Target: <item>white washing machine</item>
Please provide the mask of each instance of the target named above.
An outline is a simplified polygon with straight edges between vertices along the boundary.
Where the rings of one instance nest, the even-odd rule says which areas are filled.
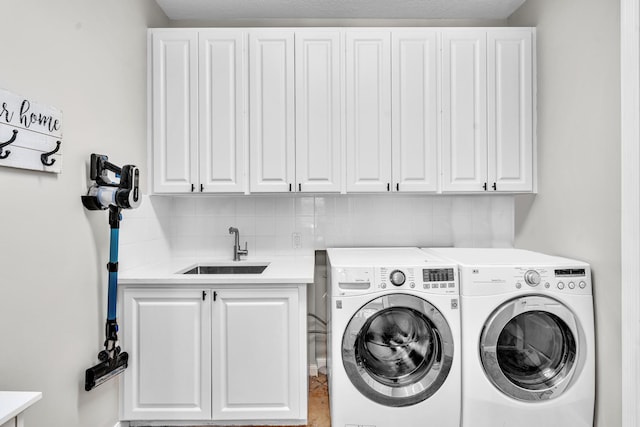
[[[333,427],[460,427],[460,343],[459,290],[455,263],[438,259],[415,248],[341,248],[327,250],[329,299],[328,306],[328,375],[331,418]]]
[[[595,383],[595,354],[594,317],[590,266],[582,262],[518,249],[482,249],[443,248],[425,250],[426,253],[448,258],[459,263],[462,334],[462,427],[592,427],[594,416]]]

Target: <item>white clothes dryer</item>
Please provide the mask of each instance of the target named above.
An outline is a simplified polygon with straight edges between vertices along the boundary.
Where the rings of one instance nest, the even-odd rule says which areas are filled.
[[[333,427],[460,427],[460,345],[459,290],[455,263],[441,260],[416,248],[340,248],[327,250],[329,300],[328,305],[328,376],[331,419]]]
[[[594,418],[595,384],[595,340],[591,274],[589,265],[579,261],[515,249],[485,249],[440,248],[424,250],[428,254],[449,258],[458,263],[460,276],[462,338],[462,427],[592,427]]]

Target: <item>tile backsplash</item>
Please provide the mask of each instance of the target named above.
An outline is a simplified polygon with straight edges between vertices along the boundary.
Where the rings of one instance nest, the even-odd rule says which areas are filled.
[[[514,197],[510,195],[470,195],[460,196],[391,194],[369,195],[284,195],[217,196],[145,196],[140,209],[123,212],[120,257],[121,268],[134,268],[151,263],[162,262],[170,257],[231,258],[233,248],[233,236],[228,233],[230,225],[239,228],[242,247],[247,241],[250,256],[268,256],[312,254],[314,250],[330,247],[363,246],[436,246],[509,247],[513,245],[514,225]]]

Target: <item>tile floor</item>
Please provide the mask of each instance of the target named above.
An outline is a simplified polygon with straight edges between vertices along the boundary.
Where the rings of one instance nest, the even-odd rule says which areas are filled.
[[[331,427],[330,417],[328,393],[327,376],[321,374],[315,377],[313,376],[309,377],[308,415],[308,423],[305,427]],[[273,427],[285,427],[283,426],[270,426]],[[253,426],[256,427],[267,427],[265,426]]]
[[[301,427],[331,427],[329,404],[327,379],[326,375],[321,374],[315,377],[313,376],[309,377],[308,415],[308,424]],[[266,426],[252,426],[255,427],[268,427]],[[285,427],[283,426],[269,426],[272,427]]]
[[[308,423],[307,427],[331,427],[327,379],[326,375],[321,374],[316,377],[309,377],[309,389],[308,412]]]

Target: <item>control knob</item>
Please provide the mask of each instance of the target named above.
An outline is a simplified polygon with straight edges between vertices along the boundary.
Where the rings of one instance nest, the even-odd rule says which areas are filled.
[[[398,286],[400,286],[404,284],[406,280],[406,276],[405,275],[402,271],[398,270],[394,270],[390,275],[390,281],[393,285]]]
[[[534,287],[540,284],[541,280],[541,276],[540,275],[537,271],[533,270],[529,270],[525,273],[524,278],[526,283],[531,286]]]

